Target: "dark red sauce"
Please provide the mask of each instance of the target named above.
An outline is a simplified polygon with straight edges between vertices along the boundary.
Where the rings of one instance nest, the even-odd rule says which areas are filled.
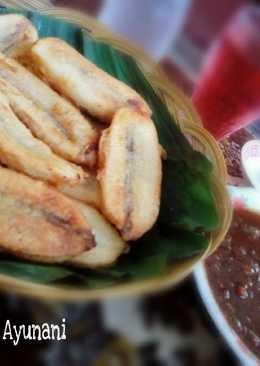
[[[210,284],[216,299],[226,318],[229,323],[248,347],[256,356],[260,358],[260,215],[241,208],[235,210],[233,222],[226,238],[221,246],[206,262],[206,267]]]

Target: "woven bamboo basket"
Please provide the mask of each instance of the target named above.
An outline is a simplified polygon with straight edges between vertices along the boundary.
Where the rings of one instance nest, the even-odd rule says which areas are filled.
[[[167,105],[182,130],[192,143],[194,148],[202,152],[210,159],[214,166],[213,181],[213,188],[220,219],[220,226],[216,231],[210,234],[210,243],[208,251],[201,255],[188,260],[184,260],[174,264],[168,272],[154,278],[127,284],[118,285],[108,288],[95,290],[66,288],[57,286],[46,286],[12,278],[4,275],[0,275],[0,288],[27,296],[48,300],[72,301],[87,300],[93,300],[130,295],[139,295],[157,291],[175,285],[191,273],[195,265],[214,251],[222,242],[230,225],[232,217],[232,206],[225,185],[227,174],[223,155],[214,138],[203,128],[199,117],[190,100],[173,83],[169,81],[161,68],[141,49],[120,36],[113,33],[93,18],[70,9],[53,7],[47,1],[29,0],[0,1],[0,5],[29,10],[37,10],[42,14],[55,17],[77,25],[85,32],[90,33],[95,39],[103,41],[112,45],[121,51],[131,55],[135,60],[157,92]]]

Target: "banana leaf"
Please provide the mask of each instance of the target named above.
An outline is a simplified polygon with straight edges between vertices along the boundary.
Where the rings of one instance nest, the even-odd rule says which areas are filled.
[[[174,118],[148,81],[133,58],[123,53],[106,43],[97,41],[91,37],[91,32],[85,32],[73,24],[33,12],[1,8],[0,14],[11,13],[22,13],[32,21],[38,30],[40,37],[58,37],[68,42],[86,57],[113,76],[129,85],[142,95],[149,104],[153,112],[153,119],[156,126],[161,144],[167,152],[168,159],[163,163],[163,182],[160,215],[155,227],[142,238],[133,244],[129,254],[122,256],[117,264],[108,269],[100,271],[94,271],[70,268],[63,266],[48,266],[18,261],[4,256],[0,257],[0,273],[33,281],[39,283],[59,283],[74,286],[76,280],[77,285],[89,288],[101,288],[111,286],[117,283],[148,278],[161,274],[170,268],[176,260],[182,260],[204,252],[209,247],[206,233],[214,230],[218,227],[219,221],[211,186],[212,172],[212,165],[205,156],[194,150],[178,126]]]

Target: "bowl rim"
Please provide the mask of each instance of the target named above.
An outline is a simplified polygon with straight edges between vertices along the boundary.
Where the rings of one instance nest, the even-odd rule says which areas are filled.
[[[158,94],[163,96],[171,112],[175,113],[174,106],[181,105],[185,110],[185,115],[183,121],[177,118],[184,133],[191,135],[195,139],[202,136],[204,144],[210,149],[210,154],[213,160],[214,169],[212,181],[214,185],[215,195],[215,200],[219,210],[222,209],[221,220],[222,227],[211,235],[210,245],[207,251],[198,256],[175,263],[171,269],[160,275],[152,278],[129,283],[125,283],[102,289],[75,289],[63,286],[48,285],[44,285],[0,274],[0,289],[8,290],[20,295],[52,301],[67,301],[98,300],[106,298],[112,298],[122,296],[134,296],[159,291],[177,284],[192,272],[196,264],[207,256],[220,245],[229,227],[232,217],[232,209],[230,199],[224,184],[227,178],[227,173],[224,158],[222,153],[214,138],[203,128],[199,117],[189,98],[175,85],[169,81],[163,70],[141,49],[124,38],[113,33],[95,19],[89,16],[68,8],[52,7],[36,9],[32,9],[27,6],[27,10],[36,11],[42,15],[51,16],[58,19],[67,21],[80,27],[84,33],[91,31],[91,36],[98,40],[102,40],[108,42],[122,51],[129,54],[135,59],[149,81],[153,86]],[[220,203],[216,196],[217,192],[224,199]],[[24,8],[26,1],[21,1],[21,7]],[[181,123],[185,121],[185,128]],[[183,268],[184,263],[187,265]],[[225,208],[222,207],[224,203]]]

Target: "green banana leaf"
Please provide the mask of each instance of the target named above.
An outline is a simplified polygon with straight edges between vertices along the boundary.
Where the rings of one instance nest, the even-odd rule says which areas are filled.
[[[120,52],[108,44],[99,42],[92,38],[90,33],[84,32],[76,26],[67,22],[33,12],[19,11],[12,9],[0,8],[0,14],[11,13],[22,13],[32,21],[38,30],[40,37],[52,36],[62,38],[101,68],[132,87],[144,97],[149,104],[153,112],[153,119],[159,135],[160,142],[167,152],[168,158],[163,165],[163,182],[160,215],[155,227],[142,238],[132,245],[130,253],[121,257],[119,261],[109,269],[98,271],[94,271],[71,268],[63,266],[48,266],[19,261],[5,256],[0,257],[0,273],[39,283],[57,283],[74,286],[75,285],[90,288],[103,288],[125,281],[136,281],[158,275],[169,269],[178,260],[182,260],[202,253],[209,247],[206,233],[217,229],[219,221],[211,186],[212,172],[212,165],[205,156],[194,150],[177,125],[173,117],[166,106],[153,89],[137,65],[133,58]]]

